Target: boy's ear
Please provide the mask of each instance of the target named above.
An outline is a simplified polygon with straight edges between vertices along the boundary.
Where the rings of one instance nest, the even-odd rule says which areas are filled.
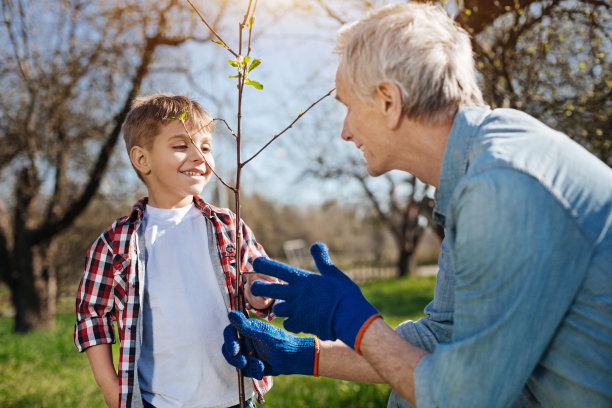
[[[402,117],[402,97],[400,88],[397,84],[390,82],[381,82],[376,88],[376,94],[377,104],[387,119],[387,126],[391,129],[395,129],[400,125]]]
[[[146,149],[140,146],[133,146],[130,151],[129,155],[131,162],[135,169],[143,175],[149,174],[151,170],[150,167],[149,158]]]

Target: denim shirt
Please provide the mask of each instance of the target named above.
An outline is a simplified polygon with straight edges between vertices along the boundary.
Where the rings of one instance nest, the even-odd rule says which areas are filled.
[[[565,407],[612,407],[612,170],[566,136],[547,127],[527,114],[514,110],[483,107],[463,107],[457,114],[449,137],[443,162],[434,215],[447,231],[439,261],[439,270],[434,299],[425,309],[427,317],[415,322],[405,322],[396,329],[406,340],[432,353],[422,359],[414,373],[417,407],[497,407],[522,406]],[[389,401],[389,407],[409,405],[393,392]]]

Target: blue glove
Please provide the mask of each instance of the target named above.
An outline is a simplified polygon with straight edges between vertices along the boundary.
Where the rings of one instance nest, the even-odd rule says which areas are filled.
[[[322,243],[315,243],[310,250],[320,275],[277,262],[263,257],[255,259],[253,266],[257,273],[273,276],[289,284],[279,284],[257,281],[251,285],[252,295],[280,299],[284,301],[274,304],[273,311],[278,316],[287,317],[284,323],[285,329],[294,332],[305,332],[314,334],[324,340],[334,340],[339,339],[352,348],[356,350],[356,341],[363,326],[380,316],[375,308],[366,300],[358,286],[332,263],[329,257],[327,247]]]
[[[255,352],[251,339],[243,339],[244,351],[244,355],[240,353],[241,346],[236,334],[236,331],[231,324],[224,329],[224,343],[222,347],[222,353],[228,363],[237,368],[243,370],[243,375],[261,380],[265,375],[269,375],[263,362],[259,359],[255,357]]]
[[[247,319],[241,312],[231,311],[229,317],[231,324],[224,329],[224,343],[222,347],[222,353],[228,363],[239,369],[243,369],[244,376],[260,379],[267,375],[275,376],[285,374],[292,374],[313,375],[315,360],[315,341],[313,337],[298,337],[291,335],[272,325],[255,319]],[[236,329],[243,338],[244,346],[242,350],[236,335]]]

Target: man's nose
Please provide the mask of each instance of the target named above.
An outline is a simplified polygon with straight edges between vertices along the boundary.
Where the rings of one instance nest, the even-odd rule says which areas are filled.
[[[348,125],[348,121],[346,117],[343,123],[343,126],[341,134],[341,138],[346,141],[351,141],[353,137],[353,136]]]

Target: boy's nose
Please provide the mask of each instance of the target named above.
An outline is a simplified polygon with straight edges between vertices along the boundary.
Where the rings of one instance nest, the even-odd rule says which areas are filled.
[[[204,154],[196,145],[192,144],[190,150],[189,148],[190,154],[190,160],[197,162],[202,162],[206,161],[205,158]]]

